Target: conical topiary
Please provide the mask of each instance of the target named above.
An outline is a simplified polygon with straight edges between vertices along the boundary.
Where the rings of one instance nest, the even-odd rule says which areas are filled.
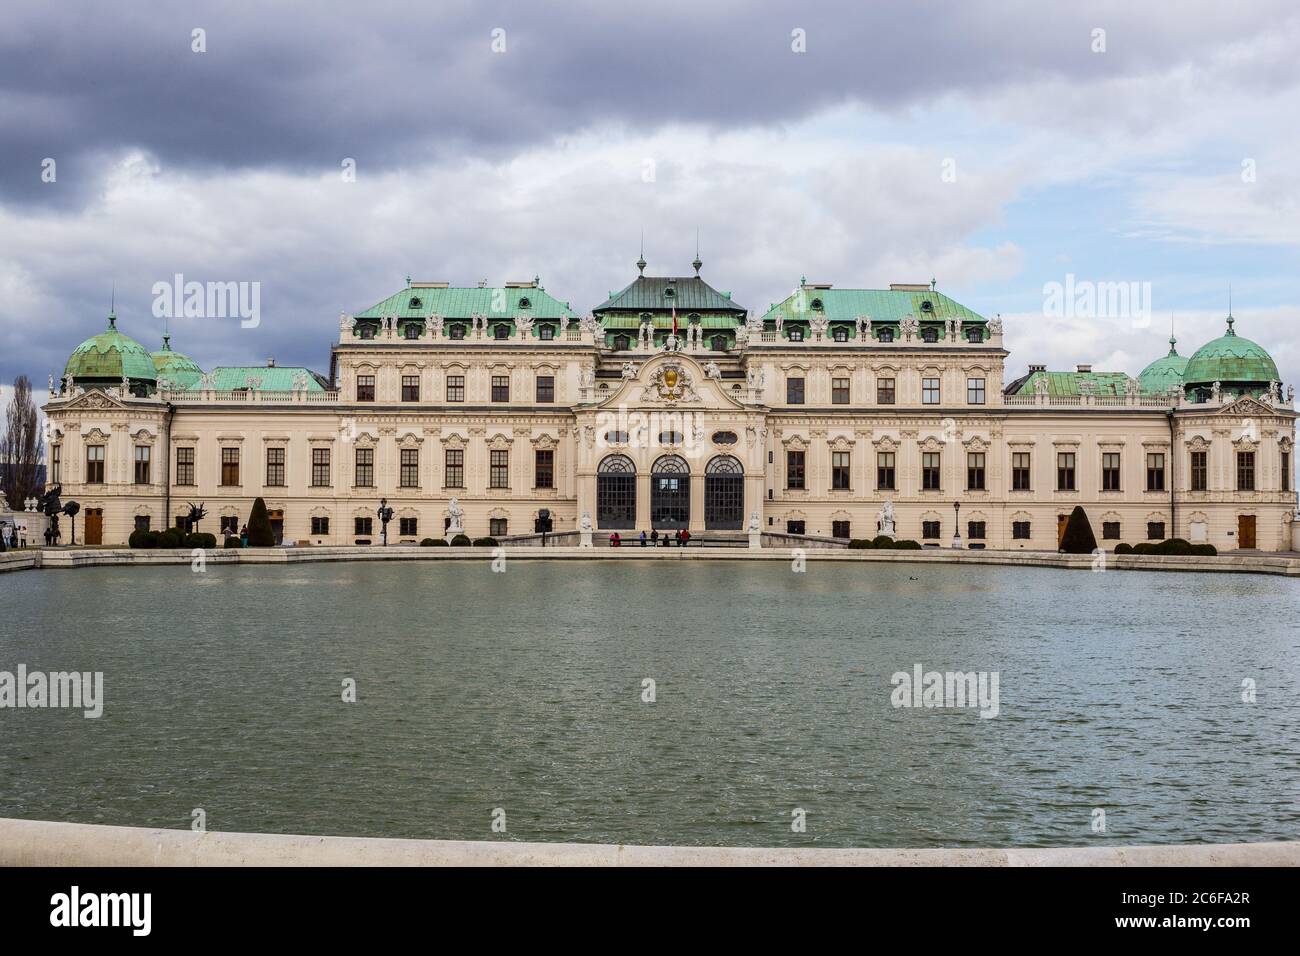
[[[248,547],[274,547],[274,536],[265,502],[259,496],[254,502],[248,523]]]
[[[1091,554],[1097,549],[1097,543],[1087,515],[1082,506],[1076,506],[1071,513],[1067,521],[1060,547],[1061,552],[1069,554]]]

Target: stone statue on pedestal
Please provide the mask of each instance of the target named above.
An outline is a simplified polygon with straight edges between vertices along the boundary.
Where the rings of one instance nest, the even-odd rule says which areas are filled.
[[[463,524],[464,512],[456,497],[452,497],[448,503],[449,522],[447,530],[447,535],[464,534],[464,526]]]
[[[895,530],[894,507],[891,499],[887,498],[878,514],[878,529],[879,533],[892,538],[895,534]]]

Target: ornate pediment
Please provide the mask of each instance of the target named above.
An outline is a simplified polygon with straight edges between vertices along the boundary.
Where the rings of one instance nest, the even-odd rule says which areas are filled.
[[[682,362],[670,360],[657,366],[650,372],[647,383],[642,392],[642,399],[671,405],[701,401],[695,387],[692,375]]]
[[[126,409],[125,405],[120,399],[97,388],[93,388],[64,405],[59,411],[90,409],[99,410],[108,409]]]
[[[692,358],[676,351],[657,355],[638,367],[633,361],[624,363],[621,385],[610,390],[610,394],[597,396],[599,403],[606,406],[643,404],[647,405],[673,407],[684,405],[698,405],[704,407],[743,408],[742,403],[727,393],[720,379],[709,378],[704,369]]]
[[[1243,396],[1219,408],[1216,414],[1223,416],[1248,416],[1271,415],[1275,414],[1275,409],[1249,396]]]

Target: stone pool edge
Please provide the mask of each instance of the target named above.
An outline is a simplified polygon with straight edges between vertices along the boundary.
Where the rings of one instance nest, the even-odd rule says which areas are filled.
[[[1189,866],[1300,866],[1300,842],[1116,847],[973,849],[878,849],[686,847],[597,844],[452,841],[184,831],[0,818],[0,866],[726,866],[1006,866],[1168,867]]]
[[[203,560],[213,564],[284,564],[349,561],[456,560],[491,561],[497,548],[436,548],[412,546],[370,547],[329,546],[305,548],[240,549],[208,549]],[[940,549],[920,551],[847,550],[812,547],[801,550],[806,560],[922,564],[926,563],[1048,567],[1071,570],[1092,570],[1094,559],[1091,555],[1071,555],[1042,551],[979,551]],[[507,557],[519,560],[726,560],[791,561],[796,548],[747,549],[722,547],[650,548],[506,547],[501,549]],[[1231,553],[1211,557],[1163,555],[1117,555],[1106,553],[1106,570],[1125,570],[1258,573],[1300,578],[1300,556],[1277,553]],[[191,550],[101,549],[67,549],[33,549],[0,554],[0,572],[29,569],[68,569],[85,567],[171,565],[190,564]]]

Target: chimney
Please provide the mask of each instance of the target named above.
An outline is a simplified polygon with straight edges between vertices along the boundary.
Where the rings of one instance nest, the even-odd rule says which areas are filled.
[[[1028,369],[1030,374],[1038,372],[1046,372],[1046,366],[1042,364],[1029,364]]]
[[[1091,373],[1092,369],[1092,364],[1077,364],[1077,373]]]

